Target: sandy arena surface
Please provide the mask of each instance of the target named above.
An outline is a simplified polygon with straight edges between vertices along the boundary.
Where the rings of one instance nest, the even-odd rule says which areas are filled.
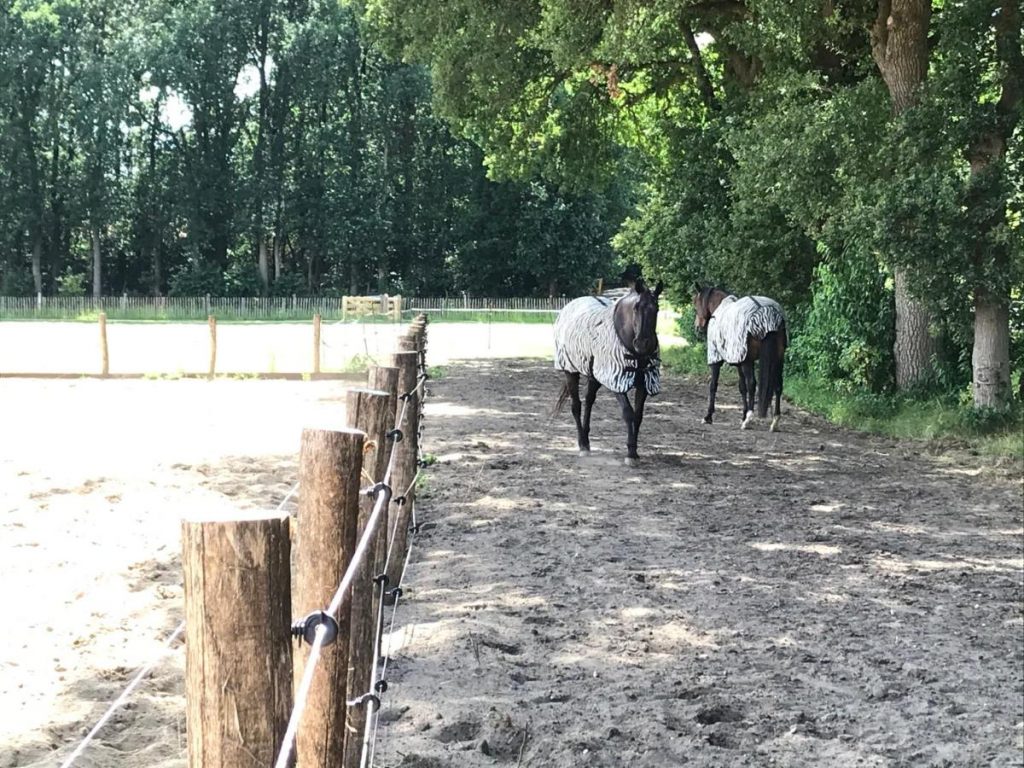
[[[110,374],[157,374],[206,373],[209,367],[210,337],[206,323],[132,323],[110,322],[107,327]],[[0,375],[20,372],[94,374],[101,372],[100,334],[95,323],[53,322],[0,322]],[[313,370],[313,331],[311,323],[220,323],[217,332],[216,372],[221,373],[303,373]],[[454,358],[532,357],[552,354],[552,327],[546,324],[470,323],[433,324],[431,331],[431,364],[442,364]],[[393,351],[396,337],[406,329],[406,324],[374,323],[324,323],[321,328],[320,369],[325,372],[345,370],[354,360],[376,359]]]
[[[789,407],[780,433],[740,432],[733,388],[720,390],[720,424],[701,426],[702,384],[668,376],[664,394],[649,401],[636,470],[621,466],[622,431],[613,398],[602,392],[595,409],[592,457],[577,458],[570,415],[547,421],[560,381],[548,362],[492,358],[496,354],[544,354],[546,326],[499,337],[491,327],[431,326],[431,364],[448,361],[428,400],[424,448],[438,460],[429,468],[418,514],[425,525],[416,543],[395,633],[376,764],[398,766],[969,766],[1024,766],[1024,540],[1021,466],[960,453],[929,454],[916,444],[850,434]],[[178,521],[188,509],[275,507],[294,483],[301,426],[342,424],[343,382],[15,380],[0,378],[0,697],[0,768],[56,766],[182,619]],[[96,768],[184,767],[183,649],[170,652],[75,765]],[[488,337],[494,352],[454,364]]]

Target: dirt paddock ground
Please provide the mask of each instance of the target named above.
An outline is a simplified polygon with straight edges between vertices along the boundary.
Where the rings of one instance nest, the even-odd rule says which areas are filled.
[[[640,441],[642,465],[632,470],[621,465],[623,435],[613,398],[602,392],[596,405],[591,458],[577,458],[570,416],[547,420],[560,380],[546,360],[484,359],[456,362],[434,335],[435,362],[450,361],[430,389],[424,447],[434,458],[421,495],[421,522],[395,633],[376,765],[430,768],[446,766],[1024,766],[1024,540],[1021,466],[960,453],[930,454],[916,444],[851,434],[789,407],[780,432],[739,431],[735,392],[720,391],[720,424],[702,426],[703,389],[699,382],[666,376],[665,393],[649,401]],[[273,507],[292,487],[301,426],[342,424],[343,384],[336,382],[220,381],[43,381],[0,379],[0,612],[0,768],[57,766],[182,618],[178,525],[183,511],[197,507]],[[183,649],[177,646],[75,765],[97,768],[184,766]]]

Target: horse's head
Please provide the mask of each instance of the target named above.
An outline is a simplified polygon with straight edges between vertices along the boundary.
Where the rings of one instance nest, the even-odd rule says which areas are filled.
[[[693,304],[695,311],[695,332],[699,333],[705,331],[710,318],[721,302],[728,294],[724,291],[713,286],[702,287],[697,284],[693,284],[696,292],[693,296]]]
[[[663,287],[659,281],[653,292],[648,289],[641,278],[637,278],[631,286],[630,292],[616,303],[614,310],[614,323],[617,336],[627,349],[639,357],[648,357],[655,354],[659,347],[656,332],[658,309],[658,299]]]

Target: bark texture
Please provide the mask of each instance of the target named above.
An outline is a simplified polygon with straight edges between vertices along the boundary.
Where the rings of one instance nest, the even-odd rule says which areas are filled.
[[[291,621],[289,524],[286,516],[261,519],[222,521],[184,521],[182,528],[186,621],[186,718],[189,768],[230,768],[272,765],[285,731],[292,704],[291,647],[289,627]]]
[[[871,42],[873,57],[890,94],[893,116],[898,115],[916,104],[928,69],[928,32],[931,10],[931,0],[879,0],[877,15],[871,30]],[[894,271],[896,320],[896,337],[894,348],[897,387],[903,391],[930,373],[934,342],[929,332],[930,316],[924,305],[911,295],[906,269],[896,267]]]
[[[1009,357],[1009,286],[998,286],[1007,267],[1008,255],[1001,246],[979,237],[976,242],[974,257],[976,267],[983,280],[975,287],[975,330],[972,357],[973,402],[976,408],[1002,408],[1008,406],[1011,396]],[[1003,0],[994,19],[997,57],[1001,65],[1000,97],[996,107],[995,117],[989,129],[979,135],[969,150],[972,183],[979,191],[987,188],[985,176],[1002,172],[1008,141],[1019,122],[1024,92],[1024,52],[1021,47],[1022,29],[1020,9],[1016,0]],[[1005,201],[999,206],[986,205],[986,201],[979,197],[972,203],[984,205],[994,212],[985,224],[986,229],[996,228],[1006,218]]]

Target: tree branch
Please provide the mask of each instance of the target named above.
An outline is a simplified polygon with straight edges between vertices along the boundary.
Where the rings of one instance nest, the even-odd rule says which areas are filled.
[[[683,35],[690,53],[698,88],[707,107],[711,110],[718,110],[719,106],[712,83],[704,63],[702,53],[696,41],[694,33],[689,25],[684,25],[683,30]]]
[[[1022,51],[1022,21],[1017,0],[1003,0],[995,25],[997,56],[1004,69],[1001,86],[1001,93],[997,108],[1004,123],[1004,136],[1007,140],[1013,132],[1019,120],[1024,96],[1024,51]]]
[[[888,25],[891,14],[891,0],[879,0],[877,16],[870,30],[870,38],[872,51],[876,64],[883,73],[889,67],[888,46]]]

